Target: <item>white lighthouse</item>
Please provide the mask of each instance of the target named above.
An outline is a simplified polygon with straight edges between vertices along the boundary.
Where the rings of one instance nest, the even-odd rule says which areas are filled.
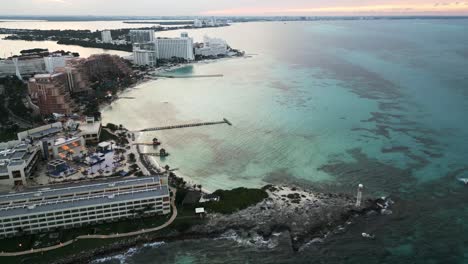
[[[363,184],[359,184],[358,186],[357,197],[356,203],[356,207],[360,207],[361,206],[362,196],[362,191],[364,187],[364,185]]]

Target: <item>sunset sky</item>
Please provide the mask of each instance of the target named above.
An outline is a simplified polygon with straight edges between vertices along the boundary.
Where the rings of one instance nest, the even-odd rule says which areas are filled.
[[[400,0],[175,0],[171,1],[163,0],[6,0],[2,0],[0,6],[0,15],[125,15],[159,16],[168,15],[258,15],[339,15],[468,15],[468,0],[453,1],[433,0],[410,0],[406,1]]]

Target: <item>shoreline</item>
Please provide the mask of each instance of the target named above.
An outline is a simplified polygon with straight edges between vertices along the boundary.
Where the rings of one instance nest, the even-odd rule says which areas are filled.
[[[340,234],[349,230],[357,218],[368,217],[378,218],[384,216],[390,211],[389,207],[394,203],[390,199],[364,199],[362,207],[354,207],[355,198],[346,194],[334,193],[318,193],[294,187],[274,186],[270,185],[263,188],[267,191],[268,197],[256,204],[236,212],[229,214],[214,213],[205,218],[207,222],[195,224],[185,231],[173,229],[166,233],[150,233],[122,240],[102,247],[87,251],[82,251],[53,262],[57,264],[80,263],[89,263],[100,259],[107,258],[123,253],[133,248],[141,248],[153,243],[167,243],[190,240],[195,242],[205,239],[230,239],[226,234],[233,235],[242,240],[251,240],[256,237],[264,241],[270,241],[280,234],[289,241],[291,249],[295,252],[306,250],[310,245],[325,243],[327,237]],[[367,231],[365,227],[359,227],[363,231]]]
[[[134,84],[120,91],[116,94],[116,98],[112,100],[109,104],[102,105],[100,108],[101,112],[111,106],[112,104],[120,99],[119,96],[126,93],[130,92],[130,90],[147,83],[159,80],[161,78],[147,78],[152,76],[150,74],[158,74],[165,73],[177,70],[185,67],[194,66],[198,64],[209,64],[239,58],[247,58],[244,56],[230,56],[232,57],[227,57],[215,59],[209,59],[192,62],[184,63],[179,64],[170,66],[164,66],[160,67],[148,72],[143,79],[138,81]],[[141,163],[146,171],[150,174],[155,174],[162,173],[164,170],[163,166],[157,161],[157,157],[152,157],[142,154],[142,146],[139,145],[135,147],[137,156],[139,157]],[[181,178],[187,182],[187,185],[191,186],[194,184],[203,184],[193,178],[178,171],[179,172],[175,173],[177,177]],[[205,194],[211,194],[216,190],[205,189],[207,188],[202,187],[201,191]],[[135,140],[130,142],[138,142],[138,140],[142,135],[137,132],[132,132],[135,136]]]

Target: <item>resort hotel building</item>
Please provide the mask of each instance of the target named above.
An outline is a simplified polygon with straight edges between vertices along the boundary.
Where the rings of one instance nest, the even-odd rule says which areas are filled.
[[[152,41],[142,42],[138,42],[133,44],[133,61],[135,65],[157,66],[157,59],[169,59],[178,58],[186,60],[191,61],[195,59],[194,54],[193,39],[189,37],[187,33],[182,33],[180,38],[157,38]]]
[[[154,40],[155,33],[154,30],[130,30],[129,34],[131,42],[134,43],[140,43],[153,42]]]
[[[101,32],[101,39],[102,43],[112,43],[113,40],[112,39],[111,31],[109,30],[105,30]]]
[[[36,168],[41,155],[38,147],[31,145],[22,143],[18,141],[11,142],[0,144],[0,185],[19,186],[26,185],[26,178],[31,177]]]
[[[170,213],[170,193],[167,182],[167,177],[152,176],[123,180],[114,180],[74,185],[37,189],[16,193],[0,194],[0,237],[6,237],[30,233],[36,233],[65,228],[70,228],[93,224],[116,221],[129,218],[135,218],[154,215],[164,215]]]
[[[193,39],[188,36],[188,33],[181,33],[181,38],[157,38],[155,41],[156,47],[157,53],[158,51],[157,58],[160,59],[170,59],[175,57],[178,58],[182,58],[188,61],[194,60]]]
[[[135,43],[133,46],[133,54],[134,64],[142,66],[149,66],[153,67],[157,66],[157,55],[158,57],[157,47],[154,42],[147,42],[145,43]]]
[[[214,57],[218,56],[227,55],[228,53],[228,47],[227,43],[223,39],[215,38],[211,38],[207,36],[204,36],[204,42],[200,44],[197,44],[195,48],[195,55],[199,55],[205,57]]]
[[[87,152],[85,145],[85,138],[77,131],[69,131],[67,134],[64,130],[61,122],[57,122],[52,124],[44,126],[18,133],[18,139],[27,143],[38,146],[42,152],[43,159],[47,160],[56,159],[63,159],[72,160],[75,158],[79,157]]]

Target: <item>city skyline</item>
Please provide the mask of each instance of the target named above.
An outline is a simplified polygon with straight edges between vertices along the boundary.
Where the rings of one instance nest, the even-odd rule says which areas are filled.
[[[312,1],[302,0],[282,1],[278,0],[260,1],[243,0],[235,1],[220,0],[215,2],[211,0],[192,1],[188,0],[179,0],[176,4],[166,1],[136,0],[132,1],[122,0],[104,0],[100,1],[82,0],[19,0],[2,3],[1,15],[95,15],[158,16],[162,15],[185,16],[271,16],[286,15],[291,16],[324,15],[331,16],[336,15],[340,16],[365,15],[468,15],[468,1],[413,0],[409,1],[391,0],[378,0],[374,1],[368,0],[359,1],[341,0],[320,0]]]

